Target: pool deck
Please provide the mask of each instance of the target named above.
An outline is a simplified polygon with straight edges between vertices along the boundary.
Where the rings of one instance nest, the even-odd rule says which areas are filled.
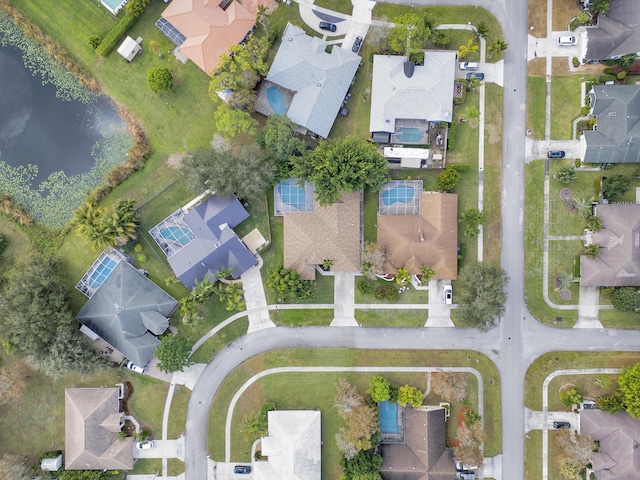
[[[281,87],[275,85],[265,79],[260,87],[258,93],[256,103],[254,107],[255,111],[267,117],[276,113],[270,105],[267,95],[267,89],[273,85],[277,88],[284,98],[286,109],[288,110],[294,97],[294,93]]]

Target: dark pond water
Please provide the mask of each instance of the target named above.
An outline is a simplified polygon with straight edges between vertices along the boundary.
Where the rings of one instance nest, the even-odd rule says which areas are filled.
[[[63,171],[69,176],[87,172],[94,166],[95,162],[91,154],[93,148],[104,136],[124,127],[111,101],[104,97],[96,98],[91,105],[56,98],[56,88],[51,84],[43,85],[40,75],[33,75],[23,64],[21,50],[8,46],[0,48],[0,159],[11,166],[26,166],[30,164],[38,166],[37,182],[44,181],[52,172]]]

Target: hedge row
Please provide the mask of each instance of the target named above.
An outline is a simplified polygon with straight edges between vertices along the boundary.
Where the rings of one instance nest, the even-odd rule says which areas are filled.
[[[454,120],[450,125],[448,137],[447,150],[453,150],[455,146],[455,139],[457,124]]]
[[[136,22],[137,17],[127,13],[120,20],[108,33],[96,49],[97,54],[103,57],[107,56],[120,41],[125,34],[131,29]]]

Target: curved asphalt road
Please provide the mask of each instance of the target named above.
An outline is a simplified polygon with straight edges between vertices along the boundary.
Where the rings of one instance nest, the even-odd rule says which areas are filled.
[[[509,45],[504,62],[504,90],[502,208],[502,265],[509,275],[507,309],[499,328],[486,333],[468,329],[430,328],[406,329],[308,327],[304,328],[275,328],[250,334],[225,347],[203,371],[193,391],[188,405],[185,441],[185,471],[187,480],[202,480],[207,478],[207,443],[208,421],[212,400],[225,377],[245,360],[255,355],[275,349],[307,347],[316,348],[409,349],[467,349],[479,351],[490,357],[497,365],[501,376],[502,394],[503,456],[502,479],[524,478],[524,380],[527,367],[543,353],[559,350],[587,351],[640,350],[640,331],[554,329],[541,325],[532,318],[526,309],[523,296],[524,260],[524,240],[523,236],[527,33],[527,2],[523,0],[450,0],[444,1],[414,0],[408,3],[419,5],[477,5],[489,10],[503,26],[504,38]]]

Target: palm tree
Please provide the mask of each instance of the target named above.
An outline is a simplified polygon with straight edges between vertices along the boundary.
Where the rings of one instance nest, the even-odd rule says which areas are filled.
[[[476,29],[477,35],[480,37],[486,37],[489,32],[489,28],[485,22],[481,21],[477,26]]]
[[[267,34],[269,33],[268,15],[266,7],[263,5],[258,4],[257,9],[256,18],[256,22],[261,24],[261,25]]]
[[[581,199],[573,198],[573,202],[575,206],[575,210],[579,217],[586,220],[588,217],[592,215],[592,207],[591,202],[585,199]]]
[[[474,106],[468,106],[463,113],[463,118],[467,119],[473,119],[478,120],[480,116],[480,113],[478,107]]]
[[[496,39],[495,41],[488,46],[489,56],[491,59],[494,55],[498,55],[503,52],[508,48],[508,44],[503,40],[499,39]]]
[[[478,45],[474,44],[474,40],[470,39],[467,44],[468,45],[461,45],[459,48],[459,59],[461,59],[465,58],[468,54],[476,51],[479,49]]]

